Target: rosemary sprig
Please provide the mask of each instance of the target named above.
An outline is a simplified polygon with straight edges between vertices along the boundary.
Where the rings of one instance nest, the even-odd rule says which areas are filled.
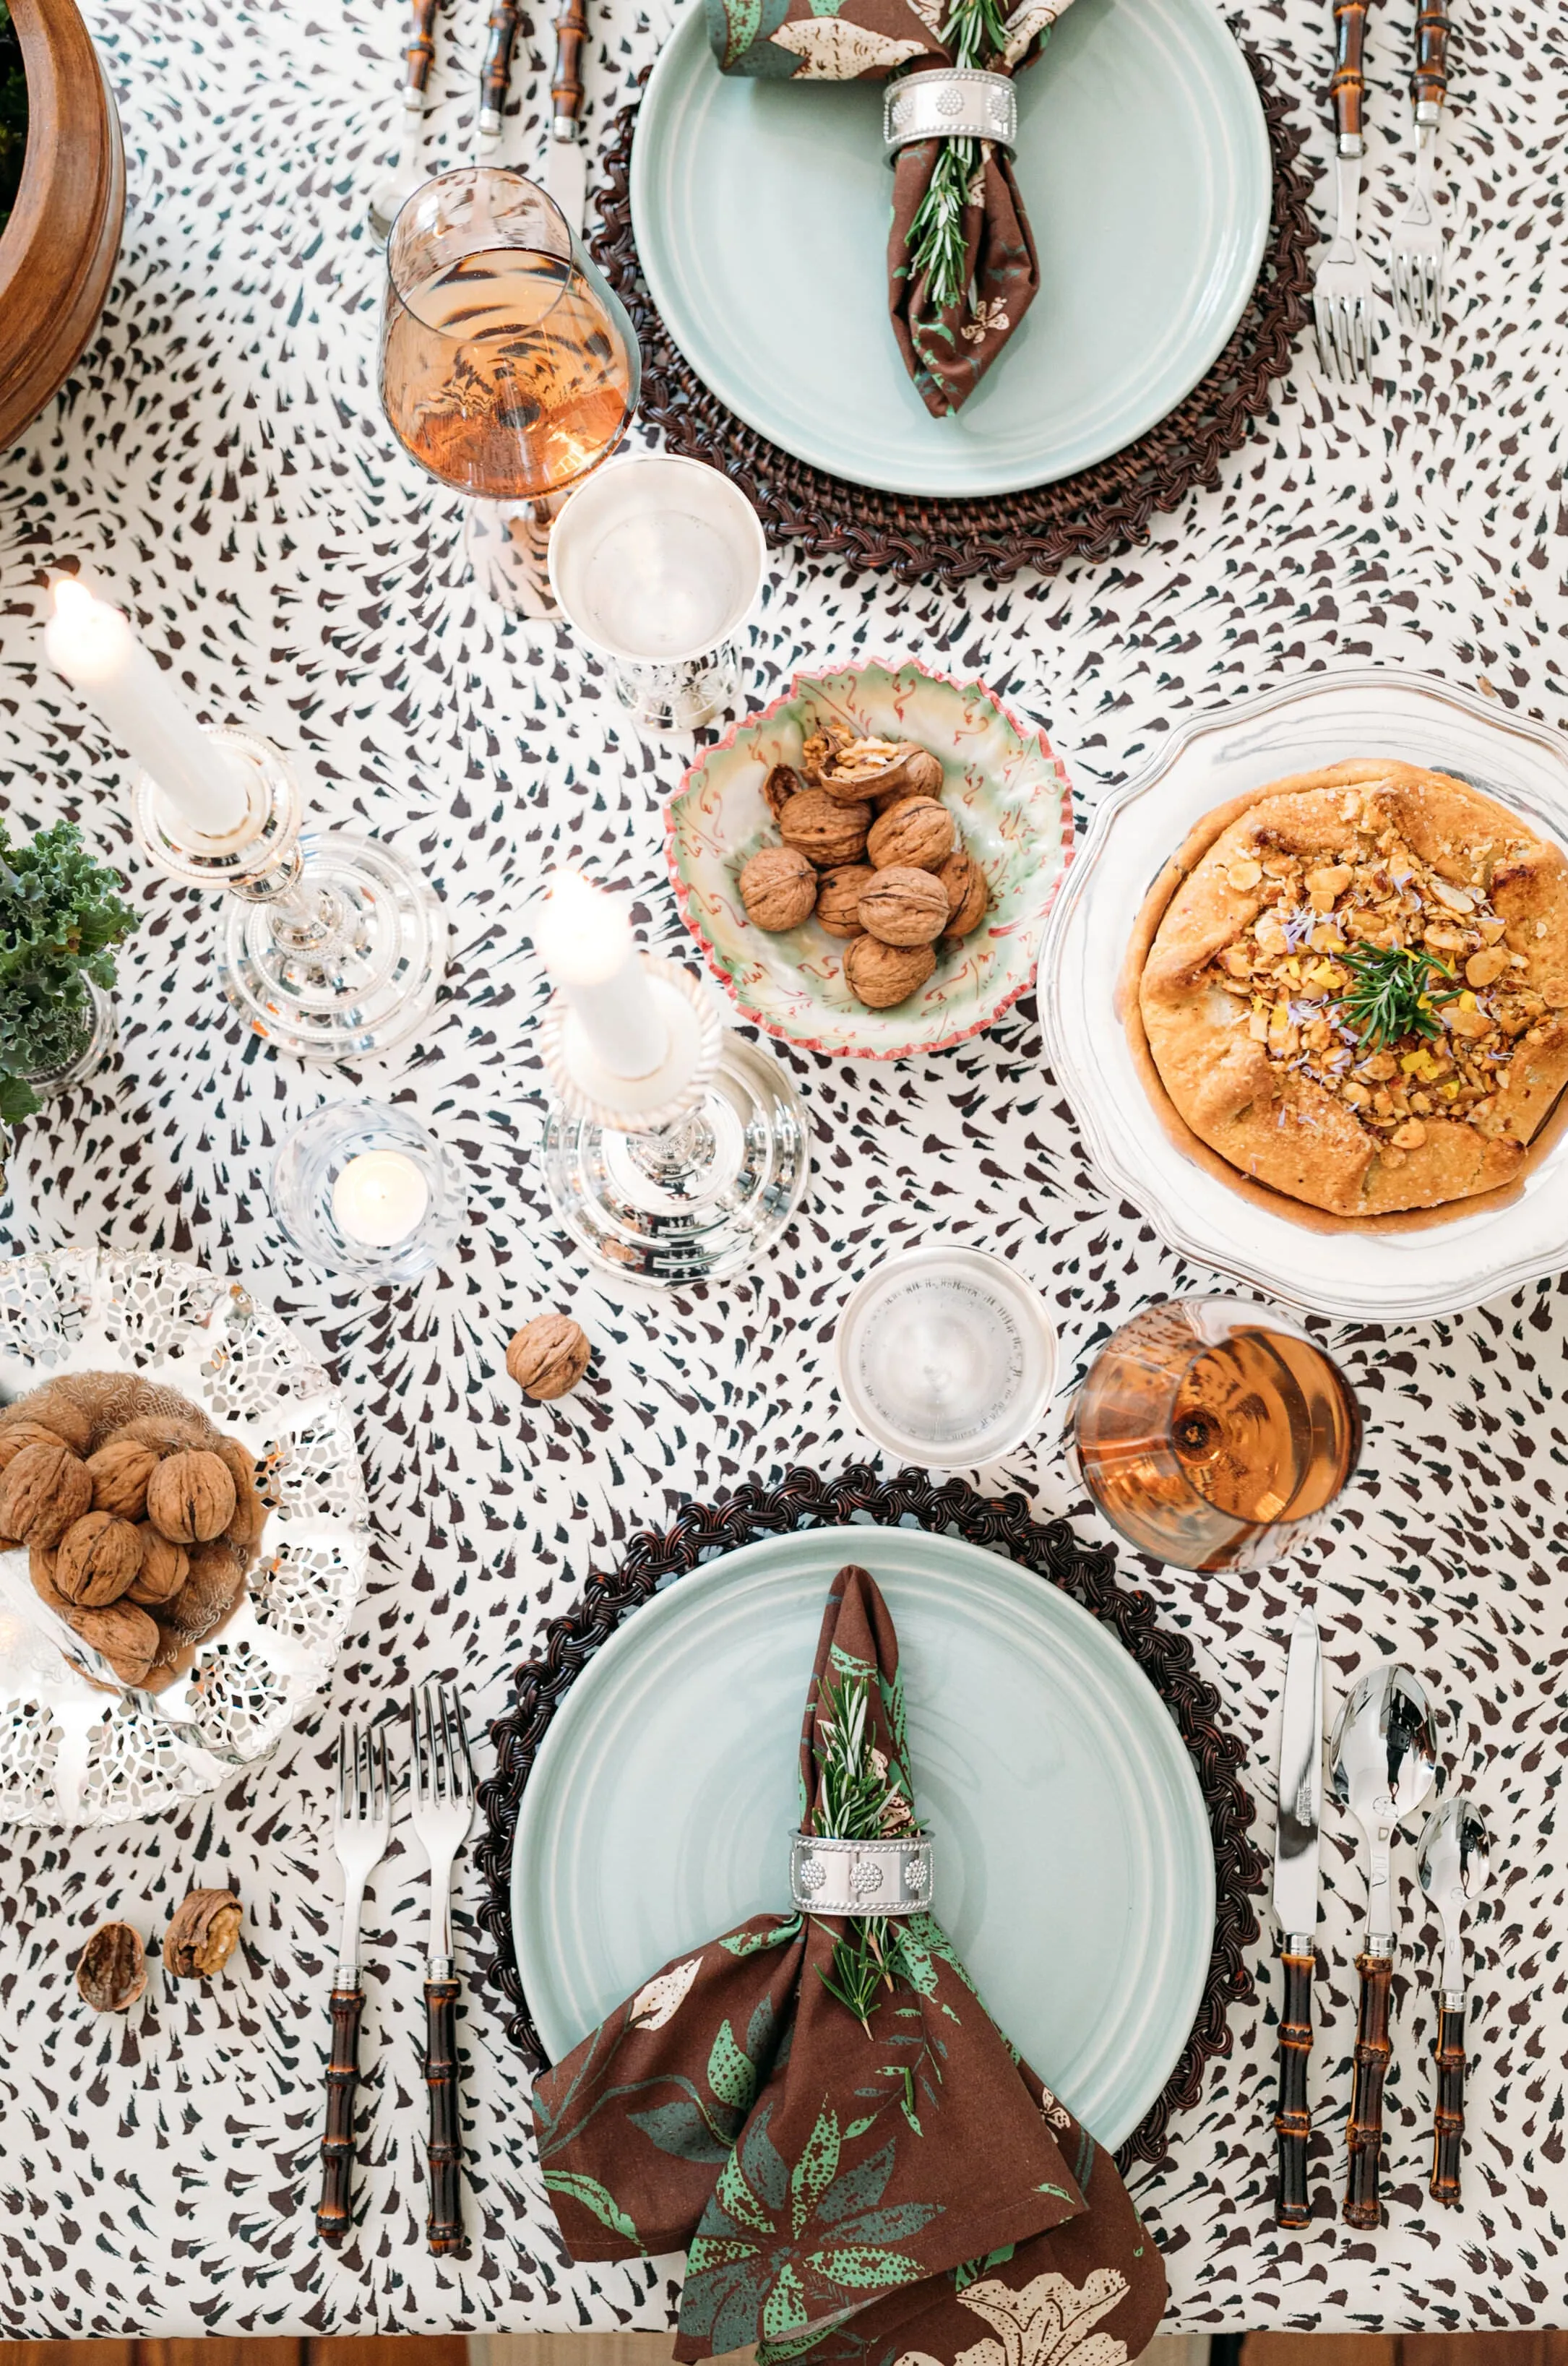
[[[959,303],[967,290],[967,257],[963,218],[968,189],[979,159],[980,142],[971,138],[944,140],[941,144],[930,182],[910,224],[911,278],[927,277],[931,306],[939,315]],[[955,0],[941,36],[956,67],[977,68],[1004,55],[1008,39],[1004,10],[997,0]]]
[[[870,1679],[860,1674],[822,1687],[816,1727],[818,1799],[814,1823],[820,1837],[854,1840],[881,1838],[891,1829],[913,1828],[891,1765],[877,1769],[866,1735]],[[836,1940],[829,1969],[818,1971],[828,1990],[850,2011],[869,2037],[871,2017],[884,1989],[892,1990],[897,1967],[898,1940],[886,1917],[857,1918],[846,1935]]]
[[[1351,949],[1336,957],[1352,973],[1352,987],[1335,1001],[1364,1048],[1375,1052],[1410,1037],[1431,1042],[1441,1032],[1436,1006],[1454,999],[1461,990],[1452,970],[1425,949],[1367,946]],[[1438,981],[1448,981],[1446,992]]]

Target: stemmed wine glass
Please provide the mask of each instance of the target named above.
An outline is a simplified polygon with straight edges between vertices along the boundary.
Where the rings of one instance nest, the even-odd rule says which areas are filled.
[[[440,482],[472,497],[465,536],[477,580],[503,605],[532,617],[556,615],[546,565],[549,529],[568,493],[615,449],[637,408],[641,358],[627,314],[547,194],[515,171],[480,165],[446,172],[422,186],[400,209],[389,237],[380,350],[380,395],[388,419],[402,445]]]

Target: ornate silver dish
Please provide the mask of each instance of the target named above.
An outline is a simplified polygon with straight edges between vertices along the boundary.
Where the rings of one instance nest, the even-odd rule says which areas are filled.
[[[154,1379],[181,1391],[254,1453],[269,1515],[246,1597],[197,1651],[188,1673],[160,1695],[119,1687],[109,1670],[54,1621],[32,1590],[25,1552],[0,1550],[0,1823],[77,1828],[141,1819],[213,1787],[234,1769],[265,1759],[329,1673],[360,1585],[368,1548],[368,1509],[348,1410],[322,1367],[283,1320],[238,1284],[172,1258],[77,1246],[0,1261],[0,1400],[11,1401],[58,1372],[118,1369]],[[93,1678],[63,1657],[62,1641],[96,1673]]]

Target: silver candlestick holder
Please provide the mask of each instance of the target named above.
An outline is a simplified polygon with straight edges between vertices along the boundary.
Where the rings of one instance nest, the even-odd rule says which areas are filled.
[[[544,1177],[557,1218],[593,1265],[627,1284],[679,1289],[729,1276],[753,1264],[789,1223],[803,1196],[809,1171],[809,1136],[795,1084],[769,1054],[726,1028],[702,979],[674,964],[646,954],[640,958],[666,1020],[669,1050],[664,1065],[649,1078],[617,1078],[598,1063],[568,1001],[557,996],[543,1020],[542,1053],[553,1098],[544,1136]]]
[[[142,846],[163,870],[199,888],[226,890],[230,896],[220,974],[224,991],[253,1031],[299,1058],[331,1063],[375,1058],[403,1041],[429,1017],[446,965],[449,930],[439,900],[426,880],[399,855],[371,839],[305,829],[306,804],[293,764],[271,740],[243,728],[220,726],[207,733],[248,793],[246,819],[226,838],[207,838],[193,830],[145,772],[139,775],[133,795],[133,821]]]

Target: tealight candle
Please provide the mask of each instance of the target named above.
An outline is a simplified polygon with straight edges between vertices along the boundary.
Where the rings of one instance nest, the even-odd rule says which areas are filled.
[[[651,1076],[664,1064],[670,1050],[669,1032],[637,950],[629,920],[622,905],[579,874],[568,871],[556,877],[535,930],[535,942],[549,975],[576,1015],[593,1055],[610,1075],[626,1079]]]
[[[348,1160],[337,1176],[331,1190],[333,1220],[346,1239],[375,1247],[391,1247],[408,1238],[423,1220],[430,1202],[430,1189],[424,1176],[412,1159],[397,1150],[376,1148]]]
[[[120,611],[96,598],[86,586],[67,577],[54,585],[54,614],[44,634],[45,649],[51,665],[77,689],[97,714],[117,744],[126,749],[192,829],[203,837],[224,839],[243,828],[249,809],[245,788],[236,771],[177,697]]]

